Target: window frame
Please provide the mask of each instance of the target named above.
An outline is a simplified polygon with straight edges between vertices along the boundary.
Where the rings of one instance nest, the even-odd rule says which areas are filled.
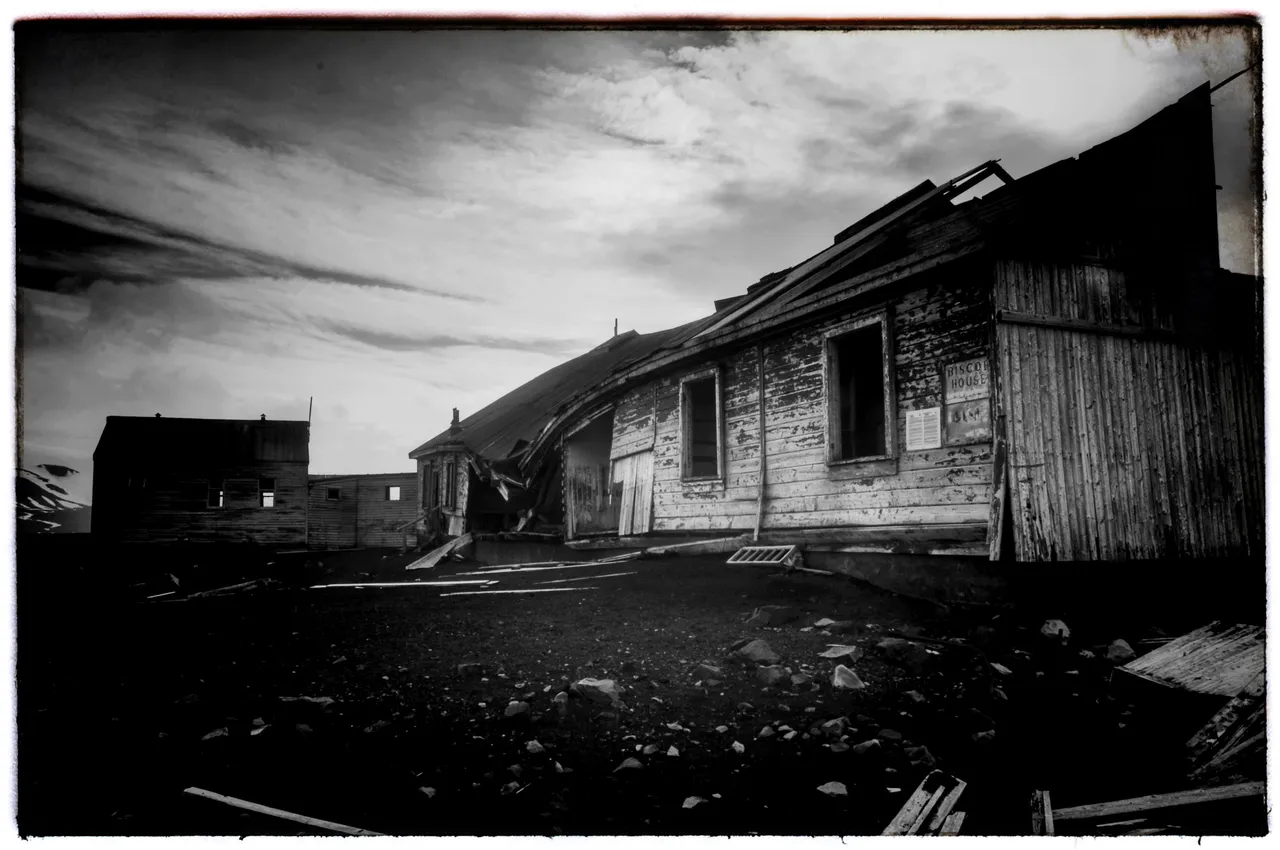
[[[441,493],[440,503],[442,508],[449,510],[456,510],[456,495],[457,459],[453,455],[443,458],[440,467],[439,485]]]
[[[682,376],[679,382],[678,393],[678,420],[680,431],[680,480],[684,483],[712,482],[723,481],[726,466],[725,455],[723,398],[721,370],[718,364]],[[696,476],[691,474],[691,464],[690,452],[692,448],[691,433],[692,421],[686,418],[687,396],[686,385],[703,381],[709,379],[714,381],[716,433],[716,470],[715,474]]]
[[[276,479],[272,478],[260,478],[258,480],[258,506],[261,508],[271,509],[275,507],[276,486]],[[265,504],[265,500],[268,496],[271,500],[271,504]],[[270,487],[263,487],[264,483],[269,483]]]
[[[825,457],[827,466],[832,468],[896,459],[898,451],[896,388],[894,379],[893,328],[889,309],[884,307],[840,323],[823,331],[822,381],[826,408],[825,425]],[[839,434],[839,388],[836,384],[838,368],[837,346],[840,339],[854,332],[877,325],[881,328],[881,370],[884,393],[885,449],[883,453],[845,458],[839,456],[840,449],[832,437]]]
[[[403,488],[399,485],[386,485],[384,489],[384,501],[401,501],[402,499]],[[392,496],[393,489],[395,492],[394,499]]]
[[[340,501],[342,488],[338,487],[326,487],[325,500],[328,501]]]

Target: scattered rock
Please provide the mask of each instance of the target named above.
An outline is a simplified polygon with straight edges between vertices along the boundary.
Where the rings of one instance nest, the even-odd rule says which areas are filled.
[[[991,666],[996,672],[1003,676],[1011,676],[1013,671],[1007,667],[1001,664],[992,662]]]
[[[299,734],[303,735],[310,734],[314,731],[310,725],[303,723],[295,724],[295,731]]]
[[[862,657],[863,653],[862,649],[856,646],[850,645],[830,645],[828,649],[819,654],[821,657],[833,659],[847,659],[850,664]]]
[[[1096,658],[1096,654],[1088,649],[1083,649],[1079,651],[1079,657],[1086,659],[1092,659]]]
[[[761,667],[757,669],[756,676],[759,682],[766,686],[772,687],[788,679],[788,673],[786,669],[780,665],[774,665]]]
[[[526,743],[526,750],[531,754],[540,754],[545,752],[545,748],[538,740],[532,740]]]
[[[780,656],[763,640],[757,639],[749,642],[735,651],[738,656],[757,663],[772,665],[780,661]]]
[[[250,732],[250,736],[256,736],[260,734],[270,727],[268,724],[263,726],[254,728]],[[166,733],[161,733],[161,737],[167,737]]]
[[[1001,701],[1008,701],[1009,698],[1004,690],[1000,688],[993,688],[993,692],[997,699]]]
[[[261,717],[257,717],[252,721],[252,725],[256,727],[262,727],[266,725],[265,720]]]
[[[552,701],[555,706],[558,713],[562,717],[566,715],[568,711],[569,696],[567,692],[561,691],[553,697]]]
[[[882,740],[893,742],[901,741],[903,737],[901,733],[895,730],[887,728],[883,728],[877,733],[877,737]]]
[[[380,719],[365,728],[364,731],[366,734],[375,732],[386,727],[391,725],[390,722],[384,719]]]
[[[801,613],[793,607],[782,605],[768,605],[757,608],[747,623],[748,626],[782,625],[799,619]]]
[[[905,753],[913,767],[924,767],[930,769],[934,768],[936,764],[936,760],[927,747],[923,746],[905,748]]]
[[[435,797],[437,793],[435,788],[423,786],[418,789],[418,790],[430,799]]]
[[[832,685],[837,688],[859,690],[865,688],[865,685],[852,670],[842,664],[837,666],[833,672]]]
[[[788,732],[783,736],[783,740],[791,740],[796,737],[799,733],[793,730]]]
[[[691,673],[692,678],[699,680],[715,679],[723,676],[723,672],[721,668],[705,663],[703,663],[696,666]]]
[[[759,738],[768,738],[774,736],[775,732],[771,726],[764,726],[760,731],[757,736]]]
[[[616,772],[626,769],[638,769],[643,768],[643,764],[635,758],[627,758],[613,771]]]
[[[618,687],[614,681],[609,679],[602,679],[584,678],[575,683],[572,687],[577,693],[594,702],[604,704],[612,704],[620,701],[620,695]]]
[[[747,712],[754,711],[754,707],[751,703],[747,702],[741,702],[737,705],[737,709],[742,712]]]
[[[800,673],[791,675],[790,681],[793,687],[800,687],[811,684],[813,681],[813,676],[806,674]]]
[[[903,696],[914,704],[922,704],[927,701],[926,697],[918,691],[914,690],[903,692]]]
[[[847,796],[847,788],[843,783],[832,781],[819,786],[817,790],[831,797],[842,796]]]
[[[204,735],[201,740],[207,740],[228,735],[229,731],[228,727],[221,727],[210,732]]]
[[[502,786],[500,793],[505,796],[514,793],[520,789],[520,783],[517,781],[513,781]]]
[[[1058,619],[1048,619],[1041,627],[1040,634],[1047,639],[1059,640],[1064,644],[1070,639],[1070,629],[1064,622]]]
[[[521,777],[524,769],[522,765],[518,764],[513,764],[506,769],[511,773],[517,778]]]
[[[741,754],[745,752],[745,746],[739,742],[735,741],[731,744],[731,748],[735,753]]]
[[[825,617],[815,621],[812,625],[815,627],[822,628],[835,625],[836,621]]]
[[[724,733],[729,731],[729,727],[723,725],[715,727],[715,731],[719,733]]]
[[[710,679],[704,680],[703,684],[709,688],[715,688],[720,687],[723,683],[721,680],[712,678]]]
[[[530,712],[530,707],[529,703],[521,701],[511,701],[503,712],[506,717],[513,717],[522,715],[526,715]]]
[[[674,721],[666,724],[666,728],[667,728],[673,731],[686,731],[685,727],[683,727],[679,721]]]
[[[1106,653],[1106,660],[1113,663],[1125,663],[1136,658],[1136,653],[1127,642],[1122,639],[1117,639],[1108,646]]]
[[[680,753],[678,749],[674,746],[670,746],[666,753],[667,757],[678,757]]]
[[[992,729],[976,733],[970,737],[976,742],[988,742],[994,739],[995,735],[995,730]]]
[[[832,738],[837,738],[844,734],[848,724],[848,719],[845,717],[840,717],[824,722],[819,728],[821,732]]]
[[[325,707],[333,705],[335,701],[332,697],[319,697],[301,696],[303,697],[280,697],[280,700],[286,702],[293,702],[300,701],[318,705]]]
[[[658,745],[654,744],[650,744],[643,747],[642,752],[645,755],[651,755],[657,752],[659,749]]]
[[[698,805],[698,804],[707,802],[705,799],[697,796],[688,796],[683,803],[682,808],[687,809],[691,809]]]
[[[851,748],[849,744],[841,741],[837,741],[830,744],[830,750],[834,753],[842,753],[850,750]]]
[[[852,751],[854,755],[863,755],[874,749],[878,749],[881,745],[881,740],[874,738],[853,746]]]

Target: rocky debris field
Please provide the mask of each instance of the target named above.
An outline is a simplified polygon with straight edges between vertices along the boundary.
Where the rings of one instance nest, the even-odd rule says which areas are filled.
[[[564,592],[452,595],[471,586],[306,589],[307,580],[180,602],[101,602],[47,579],[25,579],[19,586],[19,829],[25,834],[301,834],[312,830],[182,794],[189,786],[388,834],[878,834],[929,770],[940,768],[967,781],[965,834],[1026,833],[1030,791],[1050,787],[1058,806],[1178,788],[1175,711],[1144,713],[1140,698],[1114,693],[1109,674],[1140,634],[1097,624],[1046,623],[1043,614],[985,608],[941,609],[833,578],[727,565],[718,557],[658,559],[574,570]],[[408,557],[366,550],[311,560],[312,582],[405,580]],[[529,591],[560,573],[502,574],[493,589]],[[476,566],[452,561],[420,579],[460,580]]]

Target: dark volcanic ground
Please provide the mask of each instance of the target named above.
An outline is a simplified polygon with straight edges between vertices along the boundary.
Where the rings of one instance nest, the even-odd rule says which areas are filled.
[[[1056,807],[1184,788],[1181,745],[1216,708],[1116,692],[1106,660],[1081,656],[1121,636],[1135,642],[1147,626],[1079,622],[1067,648],[1041,639],[1039,624],[1060,612],[939,609],[831,578],[724,565],[722,557],[658,559],[594,567],[483,576],[500,581],[492,590],[570,588],[567,592],[443,596],[479,586],[308,589],[308,585],[341,581],[476,580],[474,564],[451,562],[429,572],[402,570],[415,557],[373,550],[312,556],[211,563],[181,573],[182,594],[264,569],[281,579],[279,586],[225,597],[143,602],[142,596],[174,589],[170,579],[135,588],[117,578],[130,565],[101,563],[69,550],[28,550],[19,554],[19,828],[23,834],[300,834],[302,827],[182,794],[191,786],[377,832],[397,834],[877,834],[884,828],[934,762],[969,783],[960,803],[967,834],[1026,834],[1030,791],[1049,787]],[[764,638],[794,673],[812,673],[817,684],[765,690],[752,664],[733,660],[728,647],[745,638]],[[573,697],[563,717],[551,698],[581,677],[612,678],[622,687],[622,708]],[[865,655],[851,665],[867,686],[858,692],[831,688],[833,662],[818,655],[832,643],[857,644]],[[967,642],[971,649],[924,642],[895,660],[876,648],[889,632]],[[751,610],[766,604],[794,606],[801,618],[780,626],[747,627]],[[822,616],[855,624],[847,635],[800,630]],[[710,687],[689,671],[703,660],[722,667],[720,685]],[[843,741],[811,727],[847,717]],[[1206,828],[1213,832],[1256,830],[1249,817]],[[846,784],[848,797],[828,797],[816,789],[831,780]],[[505,717],[512,700],[528,701],[529,713]],[[464,661],[485,665],[479,675],[460,675]],[[866,754],[840,747],[880,739]],[[328,706],[282,697],[330,697]],[[643,767],[616,770],[629,757]],[[707,801],[684,809],[690,795]]]

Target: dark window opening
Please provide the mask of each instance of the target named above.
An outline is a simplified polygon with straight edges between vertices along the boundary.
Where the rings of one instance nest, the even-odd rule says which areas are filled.
[[[456,507],[455,462],[450,458],[444,462],[441,470],[440,481],[441,495],[440,502],[446,509],[452,509]]]
[[[422,496],[422,505],[424,509],[430,509],[435,507],[438,503],[436,499],[437,493],[437,483],[434,465],[429,463],[423,465]]]
[[[217,481],[211,481],[208,486],[206,503],[208,508],[220,508],[224,507],[224,495],[223,482],[219,480]]]
[[[259,503],[260,507],[274,507],[275,501],[275,483],[274,479],[263,478],[259,480]]]
[[[716,378],[710,377],[688,381],[683,384],[684,433],[685,439],[684,478],[716,477],[719,473],[719,459],[720,455],[717,407]]]
[[[401,488],[398,486],[386,486],[385,500],[390,501],[397,501],[401,500]]]
[[[832,460],[837,461],[888,455],[886,427],[886,381],[882,324],[878,322],[830,340],[833,415]]]
[[[340,498],[341,488],[326,488],[326,500],[333,501],[338,501]]]

